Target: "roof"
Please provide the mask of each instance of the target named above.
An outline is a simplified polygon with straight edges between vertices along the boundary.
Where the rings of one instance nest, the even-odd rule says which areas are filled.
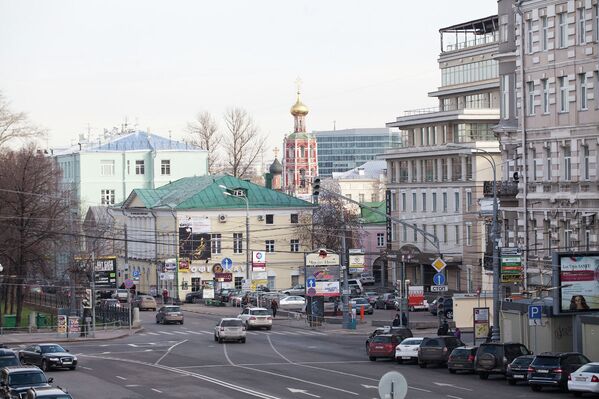
[[[332,176],[334,180],[335,179],[380,179],[381,173],[382,175],[387,168],[387,162],[384,160],[371,160],[357,167],[345,172],[333,172]]]
[[[481,18],[466,22],[461,23],[447,27],[439,29],[439,32],[456,32],[469,31],[473,32],[477,34],[482,34],[488,32],[493,32],[498,30],[498,15],[493,15],[483,18]]]
[[[135,198],[139,198],[146,208],[191,209],[234,209],[245,208],[246,204],[244,197],[229,196],[222,193],[226,191],[219,186],[224,186],[231,190],[243,190],[247,196],[249,208],[309,208],[313,206],[311,203],[265,187],[228,175],[219,175],[215,176],[199,176],[183,178],[156,189],[134,189],[121,207],[128,207]]]
[[[367,207],[376,209],[377,210],[386,213],[386,204],[384,200],[380,202],[368,202],[362,203],[365,207],[361,207],[361,218],[365,224],[386,224],[387,218],[384,216],[374,212],[367,208]]]

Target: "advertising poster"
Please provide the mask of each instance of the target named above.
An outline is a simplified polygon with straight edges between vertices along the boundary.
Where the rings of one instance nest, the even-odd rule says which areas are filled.
[[[316,287],[315,285],[316,292],[315,296],[331,297],[340,296],[340,285],[339,281],[316,281]]]
[[[69,316],[68,319],[68,332],[69,334],[74,333],[79,333],[80,331],[79,317],[75,316]]]
[[[490,324],[490,318],[489,308],[473,308],[474,333],[474,339],[483,339],[487,338],[489,332]]]
[[[66,335],[67,331],[67,316],[65,315],[58,315],[57,322],[57,330],[58,334],[62,335]]]
[[[185,272],[185,273],[190,271],[190,265],[189,260],[185,259],[180,259],[179,262],[179,272]]]
[[[266,252],[262,251],[253,251],[252,254],[252,270],[255,271],[262,271],[266,270]]]
[[[595,311],[599,310],[599,256],[571,256],[560,256],[560,271],[559,275],[561,291],[560,289],[561,296],[560,307],[561,312],[580,312]]]
[[[210,234],[206,233],[197,233],[189,226],[179,226],[179,256],[193,260],[205,260],[211,258]]]

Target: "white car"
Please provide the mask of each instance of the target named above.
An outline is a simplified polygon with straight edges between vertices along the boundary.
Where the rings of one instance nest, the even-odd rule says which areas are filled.
[[[369,273],[361,273],[359,279],[363,286],[364,285],[370,285],[375,284],[375,280],[374,276]]]
[[[395,358],[398,363],[402,363],[405,361],[418,360],[418,351],[421,344],[424,338],[420,337],[411,337],[403,340],[400,344],[396,346],[395,353]]]
[[[272,316],[269,310],[265,308],[255,307],[249,307],[244,309],[242,313],[237,317],[242,320],[248,330],[252,328],[265,328],[270,331],[272,327]]]
[[[214,340],[220,343],[224,341],[237,341],[242,343],[246,343],[246,329],[241,319],[237,318],[224,318],[216,325],[214,335]]]
[[[303,310],[305,306],[306,302],[305,298],[298,296],[289,296],[279,299],[279,306],[281,309],[292,310]]]
[[[570,378],[568,380],[568,390],[574,393],[575,396],[581,396],[583,392],[594,393],[599,393],[599,362],[592,362],[587,364],[586,364],[570,374]]]

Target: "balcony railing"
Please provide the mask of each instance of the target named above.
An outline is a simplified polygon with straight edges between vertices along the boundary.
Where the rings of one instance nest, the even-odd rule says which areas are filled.
[[[461,40],[455,43],[446,44],[443,52],[447,52],[452,51],[478,46],[486,44],[494,43],[498,41],[498,32],[493,32],[485,35],[474,37],[476,38],[470,38],[463,40]]]
[[[518,183],[513,181],[497,181],[497,197],[513,197],[515,198],[518,193]],[[493,197],[493,181],[484,181],[483,186],[483,193],[485,197]]]
[[[479,101],[471,103],[467,103],[466,105],[447,104],[441,107],[431,107],[409,110],[404,111],[404,116],[411,116],[427,114],[448,111],[464,110],[485,109],[491,109],[491,103],[487,100],[485,101]]]

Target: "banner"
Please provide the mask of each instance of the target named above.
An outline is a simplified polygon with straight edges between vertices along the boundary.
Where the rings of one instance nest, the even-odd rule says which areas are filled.
[[[568,256],[560,256],[559,260],[560,264],[559,280],[560,292],[561,296],[560,303],[560,308],[561,312],[586,312],[599,310],[599,255],[589,256],[578,256],[574,255]]]
[[[184,272],[186,273],[190,271],[190,267],[189,260],[185,259],[180,259],[179,262],[179,272]]]
[[[488,306],[483,308],[473,308],[474,333],[474,339],[484,338],[486,339],[488,337],[490,322],[489,310]]]
[[[262,271],[266,270],[266,252],[262,251],[252,251],[252,269],[255,271]]]
[[[210,234],[206,233],[194,233],[192,227],[188,226],[179,226],[179,256],[185,258],[192,260],[205,260],[210,259],[211,253]]]
[[[57,318],[57,330],[58,334],[62,335],[66,335],[67,331],[67,316],[65,315],[58,315]]]

